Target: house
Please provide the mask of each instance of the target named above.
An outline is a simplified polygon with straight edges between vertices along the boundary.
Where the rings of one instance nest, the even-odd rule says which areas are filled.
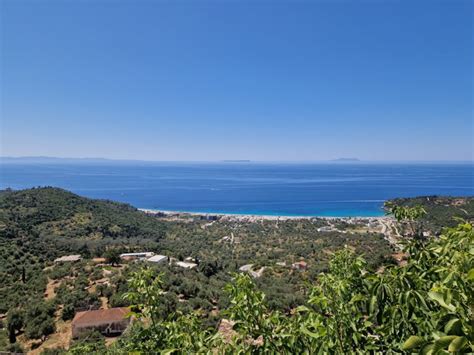
[[[292,268],[296,270],[303,270],[301,271],[307,270],[307,263],[304,261],[300,261],[292,264]]]
[[[54,260],[55,263],[70,262],[76,262],[81,260],[81,255],[66,255],[68,256],[63,256]]]
[[[104,309],[97,310],[77,312],[72,322],[72,337],[77,338],[84,332],[91,330],[95,330],[106,336],[116,336],[123,333],[131,322],[131,318],[126,316],[130,310],[126,307],[120,307],[116,308]]]
[[[196,263],[186,262],[179,261],[174,264],[176,265],[186,269],[192,269],[196,267],[197,267],[197,265]]]
[[[130,261],[131,260],[143,260],[151,257],[155,255],[153,252],[139,252],[137,253],[125,253],[120,255],[120,258],[124,260]]]
[[[155,255],[145,260],[148,262],[151,262],[157,264],[162,263],[166,263],[168,261],[168,257],[163,255]]]
[[[324,227],[317,228],[317,232],[331,232],[332,230],[333,229],[329,226],[322,226]]]

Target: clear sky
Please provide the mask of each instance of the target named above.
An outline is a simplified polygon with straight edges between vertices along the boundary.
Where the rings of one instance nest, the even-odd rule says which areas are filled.
[[[96,157],[161,160],[209,160],[232,159],[272,160],[321,160],[342,157],[355,157],[368,160],[473,160],[473,0],[425,1],[399,0],[375,1],[139,1],[100,1],[1,0],[1,156],[40,155],[66,157]]]

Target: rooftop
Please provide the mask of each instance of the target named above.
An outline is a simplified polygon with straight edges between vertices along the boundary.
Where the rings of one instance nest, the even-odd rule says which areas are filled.
[[[165,260],[169,257],[162,255],[155,255],[147,259],[147,261],[152,262],[160,262]]]
[[[129,312],[129,309],[126,307],[119,307],[117,308],[103,309],[97,310],[78,312],[75,316],[72,322],[76,326],[89,326],[98,325],[109,322],[116,322],[124,320]]]
[[[54,262],[72,262],[81,260],[81,255],[66,255],[68,256],[63,256],[54,260]]]
[[[152,252],[137,252],[133,253],[126,253],[120,254],[121,257],[126,256],[137,256],[148,255],[152,256],[155,254]]]
[[[184,268],[191,269],[196,267],[197,265],[197,264],[189,262],[184,262],[178,261],[180,262],[176,262],[176,265]]]

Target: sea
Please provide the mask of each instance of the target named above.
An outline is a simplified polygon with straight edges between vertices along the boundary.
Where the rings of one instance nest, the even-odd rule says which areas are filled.
[[[60,187],[86,197],[126,202],[138,208],[169,211],[284,216],[332,216],[337,217],[360,216],[383,216],[383,204],[386,199],[432,195],[461,196],[474,196],[474,166],[472,162],[459,163],[275,163],[238,162],[200,163],[170,163],[131,162],[123,163],[105,161],[90,163],[86,162],[64,163],[1,163],[0,168],[0,188],[22,189],[40,186],[51,186]]]

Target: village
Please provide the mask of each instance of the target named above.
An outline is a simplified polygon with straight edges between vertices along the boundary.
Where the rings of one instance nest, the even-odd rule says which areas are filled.
[[[26,341],[22,336],[18,337],[27,347],[31,348],[30,354],[39,354],[45,349],[55,347],[68,348],[71,341],[78,339],[95,331],[104,336],[108,345],[117,340],[135,320],[130,315],[130,309],[126,307],[114,307],[110,305],[106,297],[102,296],[100,300],[100,306],[77,310],[72,320],[65,320],[60,317],[65,305],[61,306],[60,310],[57,314],[57,331],[40,342]],[[64,255],[55,259],[53,265],[47,266],[44,271],[53,271],[57,268],[66,267],[74,267],[74,265],[84,264],[95,270],[99,270],[100,277],[91,279],[85,288],[86,292],[96,292],[104,287],[110,286],[114,274],[119,274],[129,266],[136,265],[141,267],[145,265],[158,265],[179,268],[185,270],[194,270],[198,273],[199,259],[191,257],[187,257],[181,261],[176,258],[164,255],[156,254],[150,251],[123,253],[118,255],[119,259],[108,260],[104,257],[97,257],[89,260],[85,259],[79,254]],[[49,279],[44,296],[46,301],[50,301],[54,299],[62,283],[67,283],[76,277],[66,276],[61,279]],[[308,269],[308,262],[301,260],[290,264],[283,262],[275,262],[274,267],[303,272]],[[271,267],[266,265],[256,269],[254,264],[244,264],[238,270],[243,273],[247,273],[254,278],[262,277],[264,271]],[[225,319],[219,329],[225,330]]]
[[[66,329],[70,334],[61,333],[65,339],[76,339],[88,331],[95,330],[107,337],[109,343],[124,332],[133,320],[128,316],[129,310],[125,307],[111,307],[103,296],[100,309],[86,309],[77,312]],[[103,268],[103,277],[91,282],[88,288],[91,292],[102,285],[109,285],[111,272],[118,272],[131,263],[139,263],[143,265],[159,265],[180,268],[186,270],[197,270],[200,263],[199,258],[188,256],[180,260],[172,256],[157,254],[151,251],[125,253],[119,254],[119,260],[112,260],[116,265],[111,269],[106,258],[95,258],[90,260],[95,268]],[[317,232],[324,233],[337,232],[345,234],[365,231],[382,232],[387,234],[388,229],[393,230],[390,218],[385,217],[381,218],[324,218],[325,225],[317,228]],[[303,272],[309,269],[308,260],[301,259],[290,263],[277,260],[268,265],[259,265],[251,263],[238,266],[238,272],[248,273],[251,277],[256,279],[262,277],[264,273],[271,268],[286,269]],[[160,214],[164,218],[168,218],[189,220],[191,217],[207,223],[202,224],[202,228],[207,228],[217,221],[235,223],[256,223],[268,220],[267,218],[256,216],[228,216],[173,214]],[[63,255],[53,261],[55,265],[85,261],[80,254]],[[57,281],[50,280],[45,295],[48,300],[54,297],[54,289],[59,286]],[[231,235],[220,238],[220,242],[232,244],[237,241],[232,232]],[[283,222],[287,220],[295,220],[295,218],[270,218],[271,221]],[[41,349],[52,342],[47,340]]]

